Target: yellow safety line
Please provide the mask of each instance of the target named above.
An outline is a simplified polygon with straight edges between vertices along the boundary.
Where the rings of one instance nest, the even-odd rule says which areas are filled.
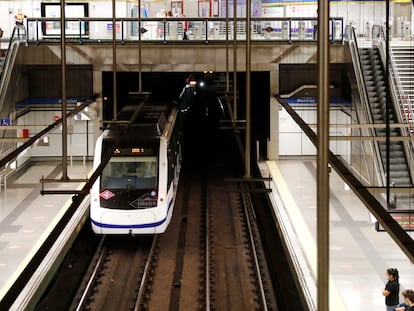
[[[308,227],[281,173],[275,161],[266,161],[268,167],[272,177],[272,179],[278,190],[281,195],[281,199],[286,207],[286,211],[294,224],[295,232],[296,230],[297,237],[305,252],[309,265],[316,277],[317,273],[317,249],[316,244]],[[337,311],[348,311],[342,297],[331,276],[329,277],[330,287],[330,309]]]

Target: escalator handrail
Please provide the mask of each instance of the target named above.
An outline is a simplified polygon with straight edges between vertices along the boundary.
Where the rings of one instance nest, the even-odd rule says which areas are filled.
[[[9,117],[13,105],[9,105],[8,107],[4,107],[6,100],[6,90],[12,74],[12,70],[15,63],[16,58],[19,45],[22,40],[16,36],[17,31],[17,27],[18,26],[14,27],[8,43],[4,60],[2,72],[0,78],[0,117],[5,118]],[[0,147],[0,152],[4,152],[5,150],[9,148],[10,143],[1,142]],[[0,136],[5,137],[5,130]],[[22,31],[24,35],[22,38],[26,37],[25,36],[25,31]]]
[[[401,83],[399,77],[398,70],[396,70],[396,65],[394,57],[392,51],[389,55],[390,63],[389,68],[390,74],[389,79],[391,104],[393,105],[395,114],[397,118],[397,122],[403,124],[408,124],[408,121],[405,115],[405,111],[402,100],[402,96],[404,96],[404,94]],[[402,142],[406,158],[407,166],[409,170],[410,176],[410,180],[411,184],[414,184],[414,146],[412,138],[410,141],[404,141]],[[384,28],[383,26],[379,26],[381,30],[377,42],[379,52],[381,56],[381,60],[384,66],[386,60],[385,54],[386,52],[385,44]],[[401,127],[400,130],[401,135],[407,137],[412,137],[411,128]],[[401,112],[404,111],[404,114]]]
[[[0,79],[0,116],[4,117],[3,114],[2,107],[4,103],[5,98],[5,92],[6,82],[9,81],[12,70],[17,53],[17,48],[20,43],[24,41],[23,38],[21,41],[19,37],[16,37],[17,25],[13,30],[7,48],[3,66],[3,70]]]

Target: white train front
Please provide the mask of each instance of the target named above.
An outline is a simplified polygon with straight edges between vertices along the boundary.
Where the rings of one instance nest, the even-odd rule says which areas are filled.
[[[116,124],[112,124],[97,140],[94,157],[94,170],[98,167],[106,153],[114,150],[112,156],[99,177],[91,189],[91,209],[90,214],[93,231],[99,234],[155,234],[162,233],[167,229],[172,217],[178,183],[181,161],[181,137],[179,117],[176,108],[164,105],[155,105],[145,104],[140,108],[134,105],[124,107],[118,115]],[[130,119],[137,109],[140,109],[138,116],[132,126],[127,126],[122,122]]]

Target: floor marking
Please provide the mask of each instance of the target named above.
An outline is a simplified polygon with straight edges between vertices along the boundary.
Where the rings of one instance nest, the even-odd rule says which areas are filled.
[[[273,181],[277,188],[279,193],[284,195],[280,197],[286,208],[286,210],[291,220],[294,219],[295,229],[298,239],[304,250],[306,250],[306,256],[310,267],[315,276],[317,273],[317,246],[307,225],[286,183],[284,178],[279,169],[275,161],[265,161],[268,167]],[[330,289],[330,309],[337,311],[348,311],[342,297],[331,276],[329,277]]]

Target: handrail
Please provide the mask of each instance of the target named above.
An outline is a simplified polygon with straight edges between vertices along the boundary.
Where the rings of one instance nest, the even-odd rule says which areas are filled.
[[[12,161],[18,157],[22,152],[31,146],[47,133],[61,125],[62,121],[62,118],[59,118],[58,120],[49,125],[39,132],[33,136],[29,138],[26,142],[20,145],[20,146],[4,157],[0,159],[0,168],[6,166],[8,162]],[[69,118],[75,115],[91,104],[96,101],[98,94],[95,94],[89,99],[82,103],[81,105],[77,106],[71,111],[67,112],[66,117]]]
[[[18,46],[20,42],[24,42],[26,35],[25,31],[22,30],[24,34],[20,40],[20,37],[16,37],[16,32],[20,26],[15,26],[10,37],[4,60],[3,69],[0,78],[0,117],[4,117],[2,109],[5,99],[5,95],[6,82],[9,81],[17,54]]]
[[[281,98],[289,98],[295,95],[303,90],[308,89],[316,89],[317,87],[317,85],[301,85],[301,86],[291,92],[287,94],[280,95]]]
[[[229,25],[228,33],[231,40],[233,32],[231,28],[235,22],[238,33],[237,41],[245,40],[245,24],[247,20],[245,17],[238,17],[229,22],[226,18],[217,17],[199,18],[174,17],[142,18],[134,18],[124,17],[115,19],[117,36],[116,41],[123,43],[142,41],[162,42],[183,40],[183,32],[181,26],[189,25],[190,41],[225,41],[226,26]],[[251,17],[251,40],[256,41],[297,41],[316,42],[314,35],[314,25],[318,18],[308,17],[297,17],[293,18],[283,17],[266,18],[262,17]],[[111,39],[113,18],[101,17],[84,17],[82,18],[66,18],[66,23],[72,23],[76,31],[72,29],[66,33],[67,38],[77,40],[80,44],[85,40],[91,40],[95,42],[103,42]],[[46,23],[60,22],[61,18],[40,17],[36,18],[27,18],[27,43],[34,42],[39,43],[45,40],[60,39],[60,26],[51,33],[50,29],[46,30]],[[330,17],[331,42],[343,42],[343,17]],[[180,25],[179,29],[171,26]],[[174,36],[169,34],[173,32]]]
[[[351,26],[347,25],[345,32],[347,35],[347,41],[349,45],[352,59],[354,66],[354,70],[359,91],[361,98],[365,119],[368,120],[364,123],[373,124],[372,114],[369,108],[369,98],[368,93],[363,75],[363,70],[360,57],[357,39],[355,32],[355,28]],[[381,157],[379,148],[378,144],[373,142],[372,145],[375,156],[373,158],[377,161],[374,161],[375,168],[374,172],[379,172],[378,181],[384,184],[386,179],[383,165],[379,162]],[[374,127],[368,129],[369,133],[366,133],[370,136],[376,136],[376,133]]]
[[[24,42],[25,36],[25,31],[22,29],[23,34],[22,39],[16,37],[17,27],[20,26],[15,26],[10,37],[4,60],[2,72],[0,78],[0,117],[4,118],[9,116],[11,107],[9,107],[7,112],[4,111],[4,104],[6,101],[6,90],[12,74],[12,70],[16,60],[18,48],[20,43]],[[0,146],[0,152],[4,152],[3,151],[8,148],[3,147],[8,143],[2,142]],[[1,136],[5,136],[5,130]]]

